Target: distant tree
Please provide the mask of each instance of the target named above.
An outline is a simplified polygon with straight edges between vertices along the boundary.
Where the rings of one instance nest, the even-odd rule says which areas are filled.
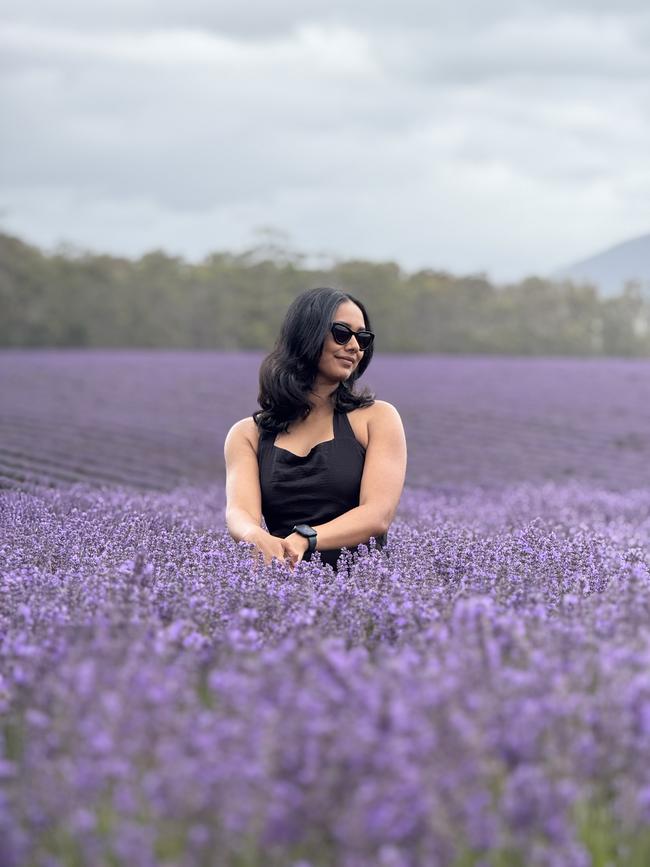
[[[425,268],[408,275],[395,262],[333,261],[322,267],[308,267],[305,256],[290,249],[285,233],[262,226],[255,246],[238,253],[223,251],[211,253],[196,265],[156,249],[136,259],[97,254],[64,244],[49,255],[13,236],[0,234],[0,346],[149,347],[247,349],[270,350],[289,302],[305,289],[319,284],[343,288],[367,303],[382,351],[411,352],[650,356],[650,296],[639,283],[628,283],[618,297],[601,298],[593,285],[567,281],[555,282],[532,276],[516,283],[496,287],[483,273],[460,276]]]

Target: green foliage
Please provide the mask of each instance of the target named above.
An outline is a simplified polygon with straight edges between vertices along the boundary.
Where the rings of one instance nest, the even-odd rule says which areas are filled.
[[[579,803],[574,811],[578,834],[578,838],[589,852],[591,867],[609,867],[620,864],[629,867],[645,867],[650,861],[650,830],[646,827],[626,827],[614,815],[609,798],[600,797],[586,803]]]
[[[302,256],[279,247],[257,246],[238,255],[216,251],[195,265],[157,250],[133,260],[63,248],[49,256],[11,236],[0,234],[0,347],[144,347],[271,350],[288,304],[303,290],[318,285],[331,285],[348,291],[367,304],[381,351],[400,352],[516,354],[521,355],[650,356],[650,300],[631,282],[618,297],[600,298],[594,285],[555,282],[533,277],[499,288],[482,275],[455,276],[429,269],[406,275],[394,262],[377,263],[355,260],[334,263],[329,269],[308,269]]]

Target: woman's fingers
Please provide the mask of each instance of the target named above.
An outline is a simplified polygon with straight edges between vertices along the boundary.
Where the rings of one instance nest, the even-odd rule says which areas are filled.
[[[282,544],[279,551],[272,553],[256,546],[252,554],[252,573],[257,574],[261,565],[271,565],[274,559],[293,570],[296,563],[300,561],[301,557],[299,553],[287,546]]]
[[[283,547],[284,547],[285,555],[294,565],[301,561],[302,557],[301,554],[294,549],[288,544],[285,541]]]
[[[260,558],[260,552],[257,548],[253,553],[252,561],[253,560],[252,566],[252,570],[253,574],[257,574],[259,568]]]

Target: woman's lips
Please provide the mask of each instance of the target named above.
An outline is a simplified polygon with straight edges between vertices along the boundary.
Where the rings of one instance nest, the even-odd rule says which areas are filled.
[[[351,367],[353,363],[352,359],[344,358],[337,356],[338,360],[339,360]]]

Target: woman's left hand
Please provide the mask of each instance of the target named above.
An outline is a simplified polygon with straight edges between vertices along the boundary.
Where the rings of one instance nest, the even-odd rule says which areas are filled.
[[[302,560],[309,547],[309,540],[305,537],[297,532],[293,532],[282,540],[286,559],[288,557],[290,569]]]

